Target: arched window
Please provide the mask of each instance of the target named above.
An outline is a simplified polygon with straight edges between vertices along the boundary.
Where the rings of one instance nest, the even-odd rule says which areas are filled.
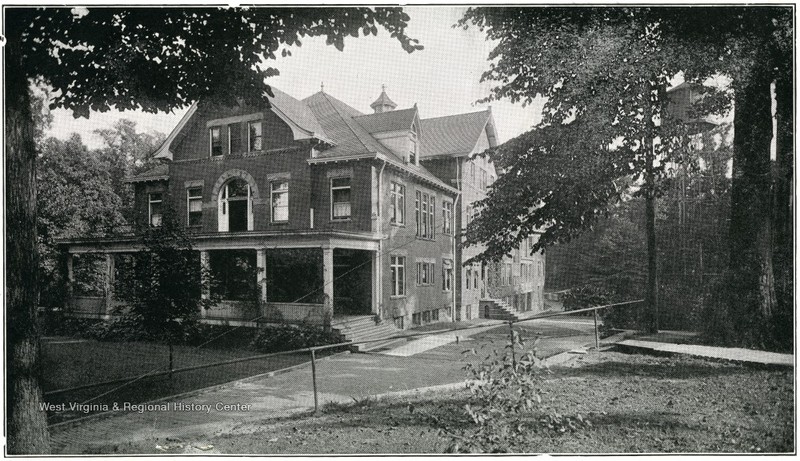
[[[241,232],[253,229],[252,203],[252,195],[250,186],[246,181],[241,178],[236,177],[227,182],[220,190],[218,200],[218,217],[219,231]]]

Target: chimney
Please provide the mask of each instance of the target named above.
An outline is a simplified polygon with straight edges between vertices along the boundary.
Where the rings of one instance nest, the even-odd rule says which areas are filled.
[[[385,83],[382,87],[382,91],[380,95],[377,100],[373,102],[370,106],[376,114],[390,111],[396,108],[397,104],[392,101],[388,96],[385,91]]]

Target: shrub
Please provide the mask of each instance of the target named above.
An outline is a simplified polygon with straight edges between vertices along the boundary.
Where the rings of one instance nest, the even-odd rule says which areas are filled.
[[[527,435],[531,432],[545,430],[561,433],[575,430],[592,424],[578,415],[574,418],[553,412],[548,412],[543,405],[540,390],[543,370],[533,349],[517,357],[517,349],[522,350],[524,345],[518,334],[514,332],[503,353],[494,350],[479,364],[468,363],[465,368],[470,378],[468,385],[471,395],[464,409],[477,429],[461,435],[452,433],[445,427],[438,432],[450,441],[445,451],[449,453],[498,453],[527,451],[524,446]]]
[[[565,311],[570,311],[608,304],[614,299],[614,295],[613,291],[607,288],[600,286],[587,285],[587,286],[578,287],[566,292],[563,298],[563,303]],[[587,315],[593,315],[590,311]]]
[[[144,327],[140,318],[133,314],[129,314],[106,321],[96,323],[89,328],[86,333],[86,337],[100,341],[115,341],[119,342],[132,341],[153,341],[157,339],[153,333],[149,331]]]
[[[88,332],[97,324],[103,321],[95,319],[85,319],[73,318],[64,316],[62,312],[56,311],[46,311],[41,318],[41,333],[45,336],[60,336],[83,337],[88,337]]]
[[[211,325],[198,322],[188,326],[183,332],[182,342],[188,345],[195,346],[203,345],[204,347],[220,349],[247,349],[257,333],[257,329],[248,327],[235,327],[224,325]]]
[[[340,338],[336,334],[324,331],[321,327],[303,324],[299,325],[280,324],[260,327],[250,344],[251,349],[264,353],[269,353],[293,350],[330,344],[334,344],[340,342]]]

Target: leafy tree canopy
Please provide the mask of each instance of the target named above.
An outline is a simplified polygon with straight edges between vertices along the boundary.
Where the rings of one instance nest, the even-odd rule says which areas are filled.
[[[668,99],[666,93],[670,80],[681,68],[675,63],[682,50],[660,31],[647,15],[634,8],[479,8],[468,10],[460,25],[475,24],[499,43],[489,56],[492,63],[481,79],[495,84],[488,99],[506,98],[528,104],[536,97],[545,97],[542,123],[533,130],[511,140],[489,155],[503,174],[493,185],[486,199],[479,202],[481,213],[467,229],[467,244],[485,243],[487,249],[477,259],[497,259],[509,253],[534,229],[545,230],[533,250],[568,240],[590,228],[626,193],[657,194],[659,181],[668,174],[670,166],[683,160],[687,127],[673,120],[667,111]]]
[[[10,29],[9,40],[18,39],[22,55],[21,70],[27,76],[43,76],[56,93],[52,106],[73,109],[75,116],[88,117],[90,110],[107,111],[113,106],[120,110],[139,109],[150,112],[169,111],[203,98],[229,103],[239,98],[258,101],[271,92],[264,79],[279,73],[277,69],[265,64],[279,53],[286,55],[306,37],[325,36],[327,43],[343,49],[345,36],[376,35],[381,25],[410,53],[423,47],[404,33],[409,16],[399,8],[100,8],[86,10],[61,8],[9,9],[6,26]]]

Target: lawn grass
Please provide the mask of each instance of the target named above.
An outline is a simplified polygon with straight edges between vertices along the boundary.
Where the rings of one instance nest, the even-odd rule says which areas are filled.
[[[521,452],[536,453],[715,453],[719,452],[786,453],[795,451],[794,421],[793,370],[785,368],[762,368],[681,356],[661,357],[606,351],[589,353],[556,370],[542,381],[543,411],[582,417],[592,422],[591,427],[582,427],[573,432],[560,433],[534,426],[521,443]],[[194,447],[203,447],[211,453],[240,454],[295,454],[442,453],[448,442],[438,431],[443,427],[460,436],[469,437],[474,427],[463,410],[469,396],[465,390],[424,395],[414,400],[366,400],[350,405],[326,405],[321,415],[259,421],[243,424],[232,432],[195,440],[151,441],[107,448],[118,453],[152,453],[156,442],[175,453],[201,453]],[[531,422],[541,414],[531,414]]]
[[[42,386],[46,402],[54,404],[82,403],[99,396],[90,403],[109,405],[128,403],[141,403],[287,367],[308,361],[311,357],[304,353],[282,355],[245,361],[232,364],[199,369],[137,380],[128,385],[123,382],[99,386],[63,393],[46,395],[51,391],[127,378],[133,379],[142,375],[169,369],[169,350],[166,344],[142,342],[101,342],[88,340],[84,342],[43,342],[43,377]],[[214,363],[259,355],[254,351],[227,349],[198,348],[187,346],[173,346],[173,369]],[[82,413],[66,411],[48,413],[48,422],[52,424],[86,415]]]

